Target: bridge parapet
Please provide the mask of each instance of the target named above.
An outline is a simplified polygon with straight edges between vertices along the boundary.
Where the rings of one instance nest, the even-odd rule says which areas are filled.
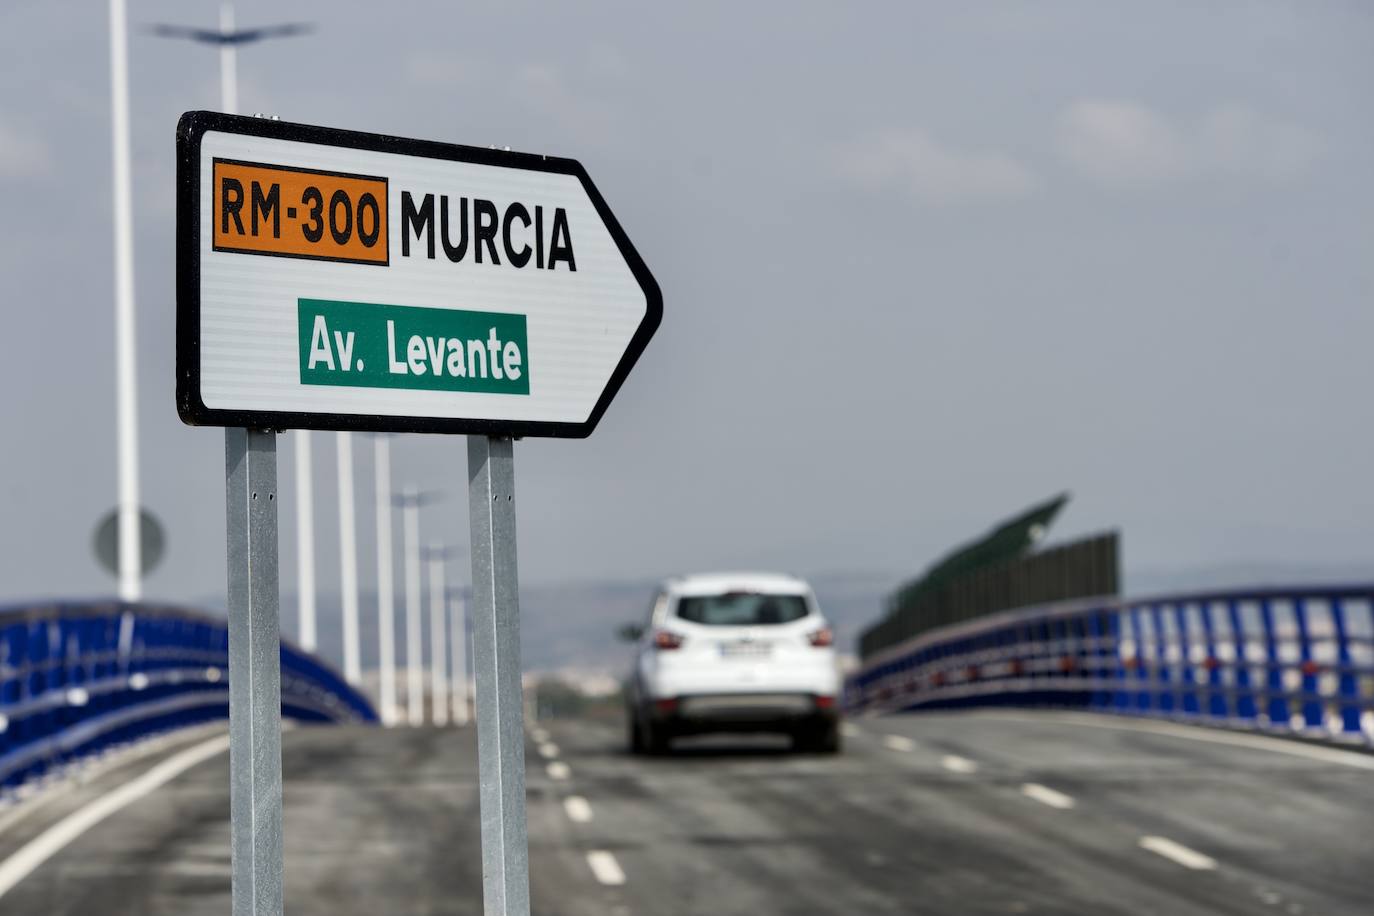
[[[1141,599],[1093,599],[1017,609],[934,630],[868,656],[846,683],[846,704],[852,711],[887,711],[980,706],[1035,705],[1081,707],[1103,712],[1195,720],[1263,730],[1368,743],[1374,735],[1374,585],[1248,589],[1170,595]]]
[[[0,788],[10,787],[78,757],[162,731],[228,718],[228,636],[226,620],[176,606],[111,602],[64,602],[0,609]],[[327,723],[376,722],[373,706],[324,661],[282,641],[282,716],[305,722]]]

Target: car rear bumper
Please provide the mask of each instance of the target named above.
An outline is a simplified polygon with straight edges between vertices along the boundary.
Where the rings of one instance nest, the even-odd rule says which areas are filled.
[[[697,731],[756,730],[780,728],[835,721],[839,715],[836,700],[832,697],[801,693],[726,693],[722,694],[695,694],[654,702],[650,708],[650,717],[680,733]]]
[[[719,695],[752,695],[761,697],[800,695],[839,696],[843,683],[831,654],[822,650],[807,654],[805,662],[792,658],[766,665],[740,664],[720,664],[706,665],[661,653],[652,666],[640,675],[644,694],[649,697],[711,697]]]

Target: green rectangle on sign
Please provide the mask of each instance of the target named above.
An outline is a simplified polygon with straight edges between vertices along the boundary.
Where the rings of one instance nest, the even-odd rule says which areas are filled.
[[[526,395],[530,394],[526,316],[520,315],[300,298],[298,302],[298,335],[301,384],[313,385],[412,389]]]

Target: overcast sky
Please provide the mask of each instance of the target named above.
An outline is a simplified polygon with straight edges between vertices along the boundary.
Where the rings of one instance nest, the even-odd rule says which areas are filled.
[[[665,322],[593,438],[583,441],[524,441],[517,446],[521,574],[527,582],[652,576],[700,567],[915,571],[952,543],[1062,488],[1075,493],[1058,537],[1121,526],[1128,572],[1237,563],[1362,563],[1374,555],[1374,303],[1374,5],[1354,2],[607,3],[548,4],[243,2],[240,26],[299,19],[319,24],[315,34],[246,49],[239,58],[241,108],[310,123],[577,157],[585,164],[663,288]],[[90,552],[91,528],[115,501],[108,21],[102,1],[0,2],[0,430],[0,600],[113,592]],[[223,434],[181,426],[174,408],[173,128],[181,111],[218,104],[216,53],[142,33],[142,23],[214,24],[214,2],[129,0],[142,478],[146,504],[167,523],[171,555],[146,586],[154,598],[215,601],[224,584]],[[466,544],[465,451],[461,438],[410,437],[395,443],[397,477],[450,495],[423,517],[428,534]],[[314,433],[320,587],[337,583],[334,435]],[[373,581],[371,444],[356,438],[363,585]],[[295,589],[292,441],[281,440],[283,591]]]

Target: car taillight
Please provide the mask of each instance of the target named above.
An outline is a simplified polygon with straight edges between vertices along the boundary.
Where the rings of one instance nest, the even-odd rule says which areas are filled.
[[[683,645],[684,637],[679,634],[664,630],[657,630],[654,635],[654,644],[656,649],[663,650],[674,650],[679,648]]]
[[[808,634],[808,640],[813,647],[829,647],[833,645],[833,631],[828,627],[824,627]]]
[[[816,695],[814,699],[815,707],[822,710],[834,708],[836,700],[834,696]]]

